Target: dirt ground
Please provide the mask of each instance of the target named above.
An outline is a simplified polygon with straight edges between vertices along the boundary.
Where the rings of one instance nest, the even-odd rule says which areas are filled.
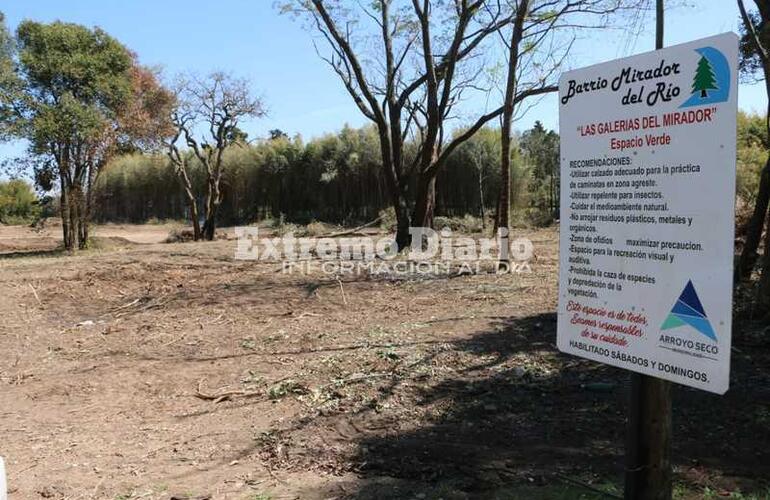
[[[622,483],[624,423],[628,376],[624,372],[558,353],[555,346],[557,230],[519,231],[536,245],[532,273],[421,277],[329,276],[319,271],[286,274],[277,262],[234,261],[235,241],[163,244],[170,227],[109,225],[96,227],[97,247],[71,256],[59,251],[56,226],[41,231],[0,226],[0,454],[6,461],[11,499],[378,499],[459,499],[602,498],[591,488],[617,494]],[[735,326],[732,388],[723,398],[678,386],[674,389],[674,457],[678,499],[713,497],[770,498],[770,327],[740,320]]]

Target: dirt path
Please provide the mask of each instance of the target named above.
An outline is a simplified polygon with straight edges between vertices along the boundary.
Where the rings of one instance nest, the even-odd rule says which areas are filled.
[[[0,223],[0,257],[12,253],[20,254],[38,251],[49,251],[57,248],[60,244],[62,239],[60,222],[55,219],[50,219],[42,228],[34,228],[27,226],[5,226]],[[161,243],[169,236],[169,231],[177,226],[169,224],[145,225],[119,224],[95,225],[92,230],[92,236],[102,240],[113,240],[113,245],[133,243],[140,244]]]
[[[12,498],[193,498],[208,495],[215,499],[444,498],[575,498],[577,494],[560,476],[605,486],[621,475],[625,374],[555,352],[556,232],[549,230],[532,233],[537,255],[532,274],[497,276],[488,274],[436,279],[395,280],[343,277],[342,283],[321,273],[284,274],[277,263],[234,261],[232,240],[198,244],[128,244],[72,256],[51,253],[0,259],[0,436],[0,454],[6,458]],[[746,338],[760,347],[736,355],[736,387],[723,399],[677,388],[677,407],[688,408],[676,418],[678,478],[699,493],[706,486],[763,492],[770,470],[768,377],[759,368],[768,364],[768,344],[759,337]],[[100,228],[96,234],[140,242],[159,241],[159,230]],[[27,244],[19,239],[4,239],[2,227],[0,243],[16,248]]]

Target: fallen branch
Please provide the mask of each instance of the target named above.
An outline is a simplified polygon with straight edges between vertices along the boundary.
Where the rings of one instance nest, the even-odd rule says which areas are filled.
[[[337,281],[338,283],[340,288],[343,301],[344,305],[346,305],[347,307],[348,304],[344,290],[343,284],[341,280],[338,278],[337,277]]]
[[[360,226],[350,229],[335,233],[324,235],[319,236],[325,238],[332,238],[344,236],[352,234],[357,232],[363,229],[373,226],[377,224],[381,221],[382,217],[377,217],[376,219]]]
[[[377,373],[365,374],[352,376],[344,379],[337,379],[318,387],[317,391],[322,391],[332,387],[340,387],[355,384],[363,381],[380,378],[384,378],[396,376],[396,374],[389,372],[379,372]]]
[[[324,317],[322,316],[324,315],[315,313],[309,312],[304,312],[299,315],[293,318],[298,320],[301,319],[305,317]]]
[[[118,307],[112,310],[115,312],[125,309],[134,305],[138,303],[144,297],[140,297],[131,302]]]
[[[195,396],[200,399],[212,401],[217,403],[237,397],[252,397],[262,395],[262,392],[258,391],[230,390],[214,394],[205,393],[202,389],[203,382],[202,378],[198,384]]]
[[[599,494],[608,498],[622,500],[622,497],[606,491],[600,489],[581,481],[567,476],[557,472],[554,476],[561,480],[583,488],[589,491]]]
[[[138,313],[152,309],[161,308],[173,300],[173,297],[162,301],[155,299],[148,295],[146,295],[129,303],[114,309],[111,312],[115,318],[119,318],[131,312]],[[106,313],[101,316],[105,316],[111,313]],[[133,308],[133,306],[138,306],[140,307]]]
[[[285,484],[287,484],[287,482],[280,478],[273,472],[271,468],[268,467],[266,470],[271,477],[278,482]]]
[[[35,288],[34,287],[31,283],[28,283],[29,286],[32,291],[35,298],[39,305],[42,306],[42,303]]]

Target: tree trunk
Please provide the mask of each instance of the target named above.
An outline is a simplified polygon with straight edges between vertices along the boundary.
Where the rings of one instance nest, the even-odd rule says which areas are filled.
[[[216,222],[216,217],[218,210],[218,205],[213,205],[208,211],[204,223],[202,234],[204,239],[208,241],[213,241],[215,236]]]
[[[511,183],[510,169],[511,167],[511,152],[510,121],[508,127],[504,126],[502,131],[501,150],[501,174],[499,206],[499,210],[497,224],[498,229],[503,228],[509,229],[510,223],[510,205]]]
[[[770,155],[761,174],[758,192],[753,213],[746,227],[746,237],[743,249],[740,256],[738,265],[735,270],[735,282],[737,283],[749,277],[754,269],[758,256],[758,249],[766,219],[770,202]],[[767,248],[765,252],[767,255]]]
[[[66,179],[64,175],[60,175],[61,194],[60,197],[60,209],[62,222],[63,242],[65,250],[72,251],[75,249],[74,241],[74,237],[70,223],[70,211],[69,188]]]
[[[199,241],[202,237],[202,233],[200,225],[199,216],[197,205],[194,196],[188,196],[188,205],[190,217],[192,222],[193,232],[193,237],[194,241]]]
[[[203,230],[203,238],[208,241],[213,241],[215,237],[216,220],[221,202],[220,181],[220,177],[216,173],[212,174],[207,184],[206,209],[205,220]]]
[[[64,249],[70,252],[75,250],[75,239],[72,233],[72,228],[70,225],[70,209],[69,198],[67,195],[67,188],[62,189],[60,200],[61,212],[62,242],[64,243]]]
[[[423,173],[419,176],[417,184],[415,206],[412,218],[412,223],[417,227],[433,228],[433,223],[435,200],[435,188],[436,176],[430,173]]]
[[[82,187],[77,187],[76,191],[78,195],[74,200],[77,205],[78,242],[78,247],[85,250],[88,246],[88,223],[87,208],[86,195],[83,191]]]
[[[69,228],[72,250],[83,248],[82,241],[82,236],[80,228],[80,215],[79,211],[80,207],[79,198],[79,194],[76,186],[72,185],[68,187],[69,223]]]
[[[483,185],[483,170],[480,168],[478,168],[478,183],[480,202],[480,214],[482,226],[482,231],[486,231],[485,212],[484,196]]]
[[[762,272],[759,283],[758,296],[758,301],[760,309],[766,314],[770,314],[770,215],[768,215],[764,246],[764,252],[762,260]]]
[[[90,234],[90,223],[92,215],[94,192],[94,188],[101,166],[90,165],[87,170],[87,183],[86,190],[81,201],[81,212],[80,214],[81,238],[80,244],[82,249],[88,246]]]
[[[770,156],[761,174],[759,190],[754,210],[747,228],[746,242],[735,273],[735,281],[748,277],[752,272],[757,259],[757,250],[760,241],[765,218],[770,228],[770,215],[768,215],[768,202],[770,198]],[[747,13],[742,0],[738,0],[738,6],[746,31],[751,34],[757,53],[762,61],[762,67],[767,96],[770,100],[770,59],[768,55],[768,47],[764,46],[756,29]],[[758,299],[761,307],[768,311],[770,304],[770,244],[770,230],[765,241],[762,274],[760,278],[759,295]],[[767,2],[755,1],[761,20],[760,27],[765,26],[770,18],[770,7]],[[767,143],[770,143],[770,102],[769,100],[765,119]]]
[[[198,241],[203,238],[199,219],[199,214],[196,197],[192,185],[192,183],[187,172],[185,164],[181,163],[181,160],[175,160],[173,155],[169,154],[169,156],[175,164],[177,176],[184,191],[193,230],[193,237],[194,241]]]
[[[758,257],[757,252],[761,239],[770,200],[770,154],[761,173],[759,186],[753,214],[747,226],[745,242],[734,277],[736,283],[751,276]],[[766,94],[770,99],[770,65],[766,60],[763,64],[763,73],[765,78]],[[768,101],[765,120],[767,144],[770,144],[770,101]]]
[[[499,234],[503,236],[498,243],[499,248],[498,271],[506,271],[510,269],[509,255],[507,243],[508,241],[507,236],[510,230],[510,199],[511,181],[510,176],[511,154],[510,120],[505,120],[502,128],[501,163],[501,178],[497,220],[495,234]]]
[[[80,193],[75,183],[70,188],[69,200],[70,204],[70,225],[72,229],[73,237],[73,244],[77,244],[77,249],[83,249],[84,247],[82,239],[81,224],[81,212]]]
[[[511,163],[511,132],[517,81],[517,74],[519,50],[519,45],[523,37],[523,25],[529,9],[529,0],[522,0],[518,5],[511,36],[508,58],[508,71],[503,109],[501,129],[501,186],[498,219],[498,229],[506,238],[500,241],[500,253],[498,267],[498,271],[506,271],[510,269],[507,247],[507,237],[510,225],[509,200],[511,185],[510,171]]]
[[[88,231],[88,226],[86,222],[81,218],[79,222],[79,230],[80,234],[79,239],[79,248],[84,249],[88,248],[88,240],[89,236]]]
[[[553,174],[553,167],[551,167],[551,174],[548,179],[548,202],[549,218],[553,219],[556,218],[556,181]]]
[[[409,230],[411,223],[407,199],[405,180],[400,175],[402,166],[396,161],[400,162],[402,157],[401,151],[404,145],[399,134],[391,134],[386,123],[378,123],[378,134],[382,164],[385,182],[392,206],[394,210],[397,224],[396,231],[396,245],[399,252],[411,245],[411,237]]]
[[[398,193],[392,196],[395,198],[393,205],[395,212],[397,224],[396,235],[396,244],[399,251],[408,247],[411,243],[411,236],[409,232],[409,229],[411,225],[408,207],[405,197]]]

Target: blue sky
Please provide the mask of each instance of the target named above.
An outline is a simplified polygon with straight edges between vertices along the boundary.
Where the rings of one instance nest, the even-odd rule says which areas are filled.
[[[358,127],[366,122],[330,70],[314,53],[310,35],[299,22],[278,14],[273,7],[273,0],[219,0],[215,3],[174,0],[127,0],[118,2],[106,0],[14,0],[0,3],[12,31],[23,18],[49,22],[57,19],[92,26],[100,26],[137,53],[142,64],[162,66],[167,76],[190,70],[202,73],[217,69],[223,69],[253,82],[254,91],[265,98],[269,111],[268,117],[244,126],[251,137],[262,136],[271,128],[280,128],[291,135],[298,133],[307,138],[338,130],[346,123]],[[737,31],[738,11],[734,0],[698,0],[688,2],[694,6],[679,8],[667,13],[665,45],[680,43],[727,31]],[[650,14],[640,37],[632,44],[623,43],[627,39],[620,33],[593,34],[577,43],[568,67],[574,68],[649,50],[654,46],[654,25]],[[517,122],[516,129],[523,130],[539,119],[549,128],[558,128],[556,97],[550,96],[544,98]],[[767,104],[762,85],[742,85],[738,94],[741,108],[763,112]],[[0,160],[23,152],[22,144],[0,145]],[[468,116],[483,106],[483,102],[472,102],[465,105]]]

